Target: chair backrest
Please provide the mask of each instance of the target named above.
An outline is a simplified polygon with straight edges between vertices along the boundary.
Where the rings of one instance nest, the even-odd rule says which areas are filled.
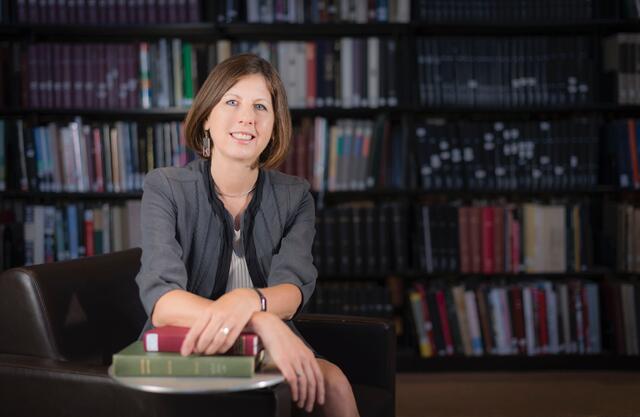
[[[91,363],[109,364],[112,354],[137,339],[147,317],[139,299],[138,288],[134,280],[140,268],[141,249],[133,249],[125,251],[68,261],[12,269],[0,274],[0,353],[28,355],[60,360],[81,360]]]

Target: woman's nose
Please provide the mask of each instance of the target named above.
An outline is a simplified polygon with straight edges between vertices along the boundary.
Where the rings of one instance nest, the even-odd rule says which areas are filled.
[[[239,123],[247,125],[254,125],[255,123],[255,117],[252,106],[242,106],[239,113]]]

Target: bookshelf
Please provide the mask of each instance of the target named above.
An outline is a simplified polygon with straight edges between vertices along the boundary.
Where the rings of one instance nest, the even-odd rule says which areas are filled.
[[[363,39],[376,38],[395,42],[397,53],[394,64],[398,105],[292,108],[294,126],[300,127],[307,119],[323,118],[329,128],[345,120],[386,119],[406,146],[401,150],[400,179],[393,176],[390,168],[389,177],[364,190],[315,190],[313,194],[321,210],[356,205],[379,207],[398,203],[410,208],[438,205],[461,206],[541,202],[560,205],[584,201],[595,208],[592,242],[602,238],[603,219],[602,206],[607,202],[623,202],[638,205],[639,189],[621,188],[612,176],[602,176],[603,164],[595,185],[566,187],[494,189],[426,189],[421,186],[414,127],[425,120],[442,119],[455,126],[458,122],[483,123],[514,123],[587,119],[596,121],[600,146],[606,143],[604,127],[613,120],[640,118],[640,104],[616,104],[610,97],[611,86],[602,69],[603,39],[621,32],[640,34],[640,18],[627,15],[617,8],[600,10],[606,1],[594,1],[593,14],[576,19],[545,19],[510,21],[475,20],[469,16],[436,21],[378,22],[359,23],[338,21],[323,23],[275,23],[248,23],[207,5],[200,10],[201,21],[188,23],[172,23],[81,25],[18,22],[16,18],[3,19],[0,28],[0,46],[21,48],[43,43],[76,45],[156,43],[163,39],[174,39],[200,46],[228,42],[231,51],[244,42],[271,42],[272,47],[282,41],[339,43],[343,38]],[[517,106],[490,104],[451,104],[421,105],[417,88],[419,65],[416,61],[419,40],[438,41],[442,39],[493,39],[496,43],[513,38],[534,39],[555,38],[570,39],[583,38],[591,49],[593,77],[589,101],[570,104],[522,104]],[[322,275],[320,285],[326,284],[331,288],[364,286],[382,298],[385,316],[395,318],[400,330],[399,340],[398,369],[402,371],[440,371],[578,369],[639,369],[638,354],[613,354],[610,345],[600,354],[543,354],[538,356],[485,354],[475,357],[465,357],[459,352],[451,356],[423,358],[419,355],[411,309],[408,293],[416,282],[472,282],[495,282],[507,285],[538,280],[557,284],[572,279],[600,284],[619,280],[637,285],[638,270],[630,272],[615,265],[604,265],[595,242],[591,248],[596,254],[590,267],[574,272],[493,272],[488,274],[438,271],[428,272],[416,267],[419,259],[409,254],[404,268],[376,273],[335,273]],[[61,128],[79,118],[88,125],[110,125],[122,121],[142,127],[181,121],[186,114],[186,107],[118,108],[51,107],[32,108],[14,97],[11,103],[0,103],[0,118],[8,122],[19,120],[30,126],[56,123]],[[58,207],[67,204],[105,212],[105,206],[119,206],[140,198],[141,192],[134,189],[123,192],[20,191],[10,188],[0,192],[0,204],[39,205]],[[419,250],[413,233],[425,226],[411,213],[406,220],[403,240],[411,251]],[[315,160],[303,162],[305,172],[297,172],[300,152],[294,149],[289,172],[307,177]],[[6,89],[12,91],[10,83],[21,77],[13,59],[6,59]],[[429,3],[414,0],[411,13],[415,18],[418,5]],[[336,229],[335,243],[342,240],[340,229]],[[385,156],[396,152],[388,148],[381,151]],[[397,255],[391,247],[389,256],[393,261]],[[197,57],[211,61],[211,56],[204,54]]]

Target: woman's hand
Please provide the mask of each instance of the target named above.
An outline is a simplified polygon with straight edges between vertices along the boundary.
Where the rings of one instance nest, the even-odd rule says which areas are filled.
[[[293,401],[301,408],[305,408],[307,412],[311,412],[316,402],[321,405],[325,402],[325,389],[323,376],[314,354],[296,334],[278,317],[270,313],[259,312],[254,314],[250,324],[255,332],[259,335],[265,348],[269,353],[275,364],[281,372],[291,387]]]
[[[260,309],[259,297],[252,289],[240,288],[227,293],[211,303],[193,325],[187,334],[181,348],[181,354],[185,356],[195,353],[208,355],[227,352],[232,346],[251,318],[252,314]]]

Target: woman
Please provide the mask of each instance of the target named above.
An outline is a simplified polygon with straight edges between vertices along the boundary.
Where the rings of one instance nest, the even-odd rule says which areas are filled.
[[[307,181],[270,170],[280,164],[286,156],[291,137],[291,123],[283,84],[273,67],[266,61],[254,55],[244,54],[229,58],[214,68],[198,93],[186,118],[185,129],[188,144],[201,158],[182,168],[164,168],[153,170],[146,176],[142,201],[142,266],[137,278],[141,298],[149,317],[145,330],[153,326],[176,325],[190,328],[181,350],[182,355],[223,353],[229,349],[242,330],[249,328],[256,332],[291,387],[293,401],[310,413],[316,407],[326,415],[357,416],[358,412],[350,385],[341,370],[326,360],[319,359],[300,337],[290,321],[309,299],[314,289],[317,273],[312,263],[311,248],[315,232],[314,205]]]

